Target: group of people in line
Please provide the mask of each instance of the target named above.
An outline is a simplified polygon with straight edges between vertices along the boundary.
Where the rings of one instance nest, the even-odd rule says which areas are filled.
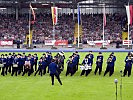
[[[42,76],[46,74],[46,72],[50,74],[52,82],[52,85],[54,85],[54,75],[58,80],[59,82],[62,86],[62,83],[60,79],[60,75],[61,73],[64,69],[64,60],[66,59],[64,53],[65,52],[59,52],[54,56],[53,57],[51,52],[46,52],[45,54],[44,52],[40,58],[40,60],[36,53],[33,55],[30,54],[26,55],[25,53],[21,54],[10,53],[8,54],[2,54],[0,57],[0,65],[1,75],[5,76],[6,75],[10,72],[11,76],[17,75],[21,75],[23,76],[27,73],[29,77],[33,73],[35,77],[37,74]],[[94,56],[91,50],[87,55],[86,55],[81,64],[79,63],[80,59],[80,56],[78,52],[76,51],[70,56],[66,63],[67,63],[67,67],[66,74],[64,75],[68,76],[69,74],[72,76],[78,71],[79,65],[81,70],[82,70],[80,76],[84,75],[87,76],[89,75],[92,70],[92,68]],[[114,52],[112,52],[109,56],[107,60],[107,65],[106,69],[104,73],[104,77],[108,72],[110,77],[111,76],[112,76],[114,72],[114,68],[116,60],[116,55],[115,57]],[[133,60],[133,53],[129,52],[125,59],[125,67],[123,75],[123,77],[128,74],[128,78],[131,74],[131,72]],[[103,58],[102,52],[99,52],[97,57],[96,60],[96,67],[94,73],[96,75],[98,71],[99,75],[101,75],[103,62],[104,56]]]

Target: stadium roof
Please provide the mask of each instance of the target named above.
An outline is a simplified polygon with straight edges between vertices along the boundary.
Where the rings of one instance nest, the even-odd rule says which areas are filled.
[[[44,8],[53,6],[54,2],[56,6],[63,8],[76,8],[77,3],[80,3],[80,5],[85,5],[89,6],[89,5],[97,7],[97,5],[105,3],[105,5],[108,5],[106,6],[111,5],[113,7],[122,7],[120,8],[124,7],[124,5],[128,4],[128,0],[0,0],[0,7],[19,7],[23,8],[24,6],[24,8],[29,7],[29,3],[32,2],[34,7],[40,8]],[[133,4],[133,0],[130,0],[130,4]],[[42,4],[46,4],[44,5],[42,7]]]

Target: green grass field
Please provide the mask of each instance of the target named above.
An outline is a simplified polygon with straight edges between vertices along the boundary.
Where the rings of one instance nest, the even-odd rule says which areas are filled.
[[[0,76],[0,100],[115,100],[115,88],[114,79],[117,78],[118,80],[118,100],[120,100],[120,78],[121,80],[120,73],[121,68],[123,71],[124,67],[124,60],[127,54],[128,53],[115,53],[117,60],[115,64],[115,72],[113,76],[111,77],[107,76],[103,77],[103,74],[105,70],[106,66],[106,61],[110,53],[103,53],[104,57],[103,71],[101,76],[97,75],[95,77],[94,73],[95,67],[95,63],[93,65],[93,69],[89,76],[88,77],[82,76],[83,77],[80,76],[81,70],[78,71],[75,75],[71,77],[71,76],[66,77],[65,74],[66,70],[62,72],[61,76],[60,76],[64,86],[60,86],[56,79],[55,81],[55,85],[53,87],[51,84],[51,79],[47,73],[45,76],[41,77],[38,74],[35,78],[32,74],[29,78],[26,74],[24,77],[20,76],[13,76],[13,77],[8,74],[7,76]],[[123,100],[133,100],[133,76],[129,77],[128,78],[127,76],[123,78],[123,86],[122,90],[123,96]],[[80,57],[81,57],[80,61],[81,63],[84,57],[87,53],[80,53]],[[73,53],[65,53],[66,58],[68,59],[68,57]],[[94,63],[96,59],[97,53],[94,53]],[[38,53],[39,57],[42,53]],[[65,70],[66,68],[66,63],[65,65]],[[55,55],[55,53],[52,54]]]

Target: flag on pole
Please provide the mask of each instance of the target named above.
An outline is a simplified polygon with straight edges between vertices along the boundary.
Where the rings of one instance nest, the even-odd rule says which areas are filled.
[[[128,5],[127,7],[126,5],[126,9],[128,21],[128,25],[132,25],[133,17],[133,6],[132,5]]]
[[[104,6],[103,13],[103,17],[104,23],[103,23],[105,27],[106,25],[106,17],[105,8]]]
[[[30,2],[30,8],[32,12],[33,18],[33,20],[31,22],[33,25],[36,19],[35,12]]]
[[[58,20],[58,8],[56,7],[51,7],[52,15],[53,25],[56,25]]]

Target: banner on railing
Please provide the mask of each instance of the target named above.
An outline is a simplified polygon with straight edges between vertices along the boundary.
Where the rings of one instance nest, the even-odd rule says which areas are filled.
[[[132,45],[132,40],[123,40],[123,45]]]
[[[13,44],[13,40],[0,40],[0,46],[12,46]]]
[[[106,40],[108,41],[87,41],[87,43],[91,46],[95,46],[93,45],[101,46],[104,42],[104,45],[108,46],[109,44],[110,46],[110,40]]]
[[[54,45],[57,46],[67,46],[68,44],[68,40],[45,40],[45,45],[54,46]]]

